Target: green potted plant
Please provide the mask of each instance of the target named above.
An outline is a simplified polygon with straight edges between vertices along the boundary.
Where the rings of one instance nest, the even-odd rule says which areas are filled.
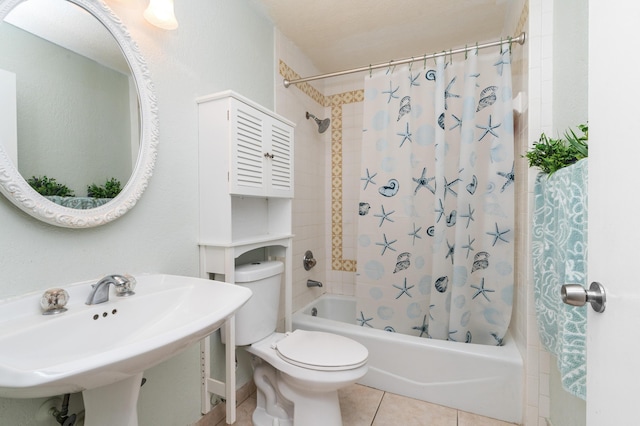
[[[65,185],[56,182],[56,179],[52,178],[48,178],[45,174],[45,176],[39,177],[33,176],[27,180],[28,184],[35,190],[40,194],[44,196],[50,196],[71,197],[75,196],[73,191]]]
[[[555,139],[547,137],[543,132],[540,138],[525,155],[529,162],[530,167],[539,167],[543,173],[550,175],[560,169],[568,166],[588,156],[588,125],[584,124],[578,126],[583,135],[577,136],[574,131],[570,129],[565,133],[565,139]]]
[[[120,193],[121,189],[121,185],[120,181],[112,177],[111,179],[107,180],[105,184],[101,186],[94,184],[87,186],[87,193],[88,197],[97,198],[114,198]]]

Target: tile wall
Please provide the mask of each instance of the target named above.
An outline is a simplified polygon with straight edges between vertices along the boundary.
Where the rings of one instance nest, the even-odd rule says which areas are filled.
[[[293,294],[293,310],[295,311],[312,301],[327,290],[331,291],[327,278],[327,272],[330,267],[325,252],[326,243],[325,239],[326,233],[325,219],[328,187],[325,180],[326,172],[326,160],[330,145],[330,129],[319,135],[317,125],[311,120],[307,120],[305,113],[308,112],[320,118],[325,118],[326,114],[323,81],[284,88],[283,78],[294,78],[298,73],[304,75],[315,75],[320,73],[294,44],[276,30],[276,57],[279,61],[275,84],[275,111],[296,124],[295,131],[294,162],[294,190],[292,230],[294,235],[292,256],[294,261],[292,268]],[[309,271],[304,271],[302,259],[306,250],[311,250],[318,264]],[[306,288],[306,279],[321,281],[326,285],[322,288]]]

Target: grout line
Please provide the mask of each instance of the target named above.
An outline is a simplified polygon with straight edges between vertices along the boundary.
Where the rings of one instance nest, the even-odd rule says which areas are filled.
[[[386,391],[383,391],[382,397],[381,397],[371,422],[371,426],[373,426],[376,417],[380,409],[382,402],[384,398],[387,393]]]

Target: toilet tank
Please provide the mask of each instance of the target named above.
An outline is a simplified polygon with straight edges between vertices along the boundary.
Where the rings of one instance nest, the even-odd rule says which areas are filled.
[[[272,334],[276,329],[278,317],[281,283],[284,266],[281,261],[264,261],[235,266],[235,284],[247,287],[252,291],[253,295],[245,305],[236,312],[236,345],[240,346],[252,344]]]

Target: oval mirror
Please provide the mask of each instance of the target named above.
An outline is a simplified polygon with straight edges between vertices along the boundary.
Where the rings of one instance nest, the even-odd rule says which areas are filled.
[[[12,202],[35,218],[54,225],[73,228],[83,228],[102,225],[122,216],[136,204],[146,187],[154,167],[158,144],[157,107],[153,87],[146,64],[130,35],[117,16],[104,3],[88,0],[0,0],[0,159],[0,191]],[[37,192],[27,180],[47,188],[64,186],[67,197],[42,190]],[[117,182],[122,186],[118,193]]]

